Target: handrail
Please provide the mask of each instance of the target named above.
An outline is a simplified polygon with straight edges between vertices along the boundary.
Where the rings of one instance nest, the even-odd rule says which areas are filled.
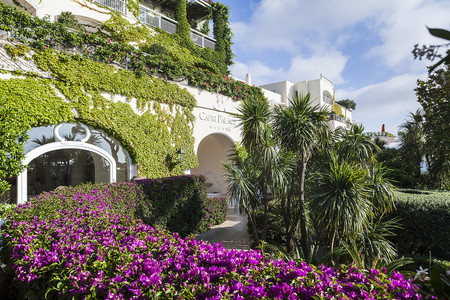
[[[171,34],[176,33],[176,26],[178,22],[168,17],[145,6],[139,5],[141,13],[139,18],[142,24],[149,26],[160,28]],[[191,28],[191,32],[190,37],[193,42],[197,45],[203,48],[208,47],[214,50],[215,48],[216,40],[213,38],[195,29]],[[127,5],[126,7],[127,0],[95,0],[96,2],[109,8],[113,10],[117,11],[126,16],[128,12],[127,11]]]
[[[176,33],[176,26],[178,22],[168,17],[145,6],[140,5],[140,12],[141,10],[140,20],[143,24],[154,27],[161,28],[166,31],[170,33]],[[191,32],[190,37],[193,42],[197,45],[203,48],[208,47],[214,50],[215,48],[216,40],[195,29],[191,28]]]

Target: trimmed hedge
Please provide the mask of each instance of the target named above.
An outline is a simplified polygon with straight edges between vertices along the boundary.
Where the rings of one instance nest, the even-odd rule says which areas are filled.
[[[206,209],[207,199],[205,181],[205,177],[200,175],[192,175],[190,176],[179,176],[155,179],[148,179],[136,181],[136,184],[142,189],[144,200],[139,203],[136,215],[146,223],[153,226],[158,225],[166,228],[172,232],[177,232],[182,236],[186,236],[192,233],[196,233],[208,229],[209,218],[205,219],[208,213]]]
[[[420,255],[429,256],[430,250],[432,257],[449,261],[450,257],[450,192],[441,192],[423,191],[405,190],[402,192],[396,192],[396,211],[388,216],[391,217],[400,217],[402,229],[396,231],[397,236],[394,242],[398,247],[399,255],[404,255],[408,256],[415,255]]]
[[[211,198],[207,198],[206,205],[206,209],[207,213],[205,217],[204,216],[204,220],[208,222],[208,227],[219,224],[223,223],[226,219],[228,210],[228,206],[227,199],[224,197],[213,197]]]

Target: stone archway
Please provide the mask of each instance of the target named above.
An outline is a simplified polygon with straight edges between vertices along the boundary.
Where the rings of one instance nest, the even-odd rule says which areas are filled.
[[[225,194],[227,189],[226,181],[224,175],[225,175],[225,171],[222,166],[222,162],[230,155],[234,147],[233,141],[226,135],[218,133],[214,133],[207,136],[202,139],[197,149],[197,154],[199,165],[196,169],[191,169],[191,174],[201,174],[207,177],[207,188],[208,194]]]

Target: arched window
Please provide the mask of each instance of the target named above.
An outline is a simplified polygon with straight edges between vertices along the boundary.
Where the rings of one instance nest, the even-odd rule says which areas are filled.
[[[44,126],[33,128],[28,132],[29,139],[24,146],[25,157],[23,164],[29,166],[17,178],[17,203],[24,203],[27,199],[45,191],[51,190],[59,186],[75,186],[81,183],[92,182],[111,182],[127,180],[133,176],[133,170],[129,154],[124,150],[119,142],[102,131],[80,123],[64,123],[57,125]]]
[[[331,94],[327,91],[323,91],[323,102],[324,102],[330,105],[332,104],[332,98]]]

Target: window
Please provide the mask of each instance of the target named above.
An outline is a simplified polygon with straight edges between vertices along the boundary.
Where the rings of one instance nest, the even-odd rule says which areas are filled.
[[[332,98],[331,94],[327,91],[324,91],[323,94],[323,102],[324,102],[330,105],[332,104]]]

